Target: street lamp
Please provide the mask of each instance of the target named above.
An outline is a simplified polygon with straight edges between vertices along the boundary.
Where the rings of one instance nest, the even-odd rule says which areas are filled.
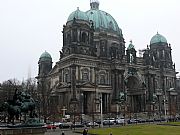
[[[119,101],[116,101],[116,119],[119,118]]]
[[[123,113],[124,121],[124,125],[125,123],[125,113],[126,109],[125,111],[126,107],[126,101],[127,91],[123,92],[120,92],[119,95],[118,103],[117,106],[118,104],[117,109],[117,117],[118,119],[119,105],[120,103],[121,105],[124,104],[124,115]]]
[[[84,94],[82,93],[80,94],[80,98],[81,110],[81,123],[82,125],[83,117],[82,119],[83,112],[83,108],[84,102],[83,97],[84,99]]]
[[[169,117],[171,121],[172,116],[171,118],[172,113],[172,109],[171,96],[171,92],[174,91],[174,88],[170,88],[168,91],[168,98],[169,110],[168,108],[169,112]]]
[[[103,120],[102,107],[102,97],[100,97],[100,113],[101,123],[101,127],[103,127]]]
[[[100,112],[100,127],[103,127],[103,116],[102,103],[102,97],[99,93],[99,96],[95,99],[95,103],[98,104],[98,115]],[[96,109],[96,111],[97,111],[97,110]]]
[[[75,117],[77,112],[78,104],[78,100],[76,98],[72,98],[70,101],[70,108],[72,113],[73,111],[73,119],[74,129],[75,131]]]
[[[163,98],[164,111],[164,116],[166,122],[167,120],[167,116],[166,103],[166,95],[164,95]]]

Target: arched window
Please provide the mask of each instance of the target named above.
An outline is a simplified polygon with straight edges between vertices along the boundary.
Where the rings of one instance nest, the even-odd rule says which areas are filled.
[[[85,81],[89,81],[89,70],[87,69],[83,69],[82,72],[82,80]]]
[[[77,40],[77,30],[73,30],[73,42],[76,42]]]
[[[64,82],[68,83],[69,81],[70,83],[70,77],[69,70],[65,70],[64,75]]]
[[[104,71],[100,71],[99,74],[99,84],[106,84],[106,72]]]
[[[82,34],[82,42],[86,43],[87,39],[87,35],[84,31]]]
[[[67,34],[67,43],[70,44],[71,42],[71,38],[70,34]]]
[[[105,75],[100,75],[100,84],[105,84]]]

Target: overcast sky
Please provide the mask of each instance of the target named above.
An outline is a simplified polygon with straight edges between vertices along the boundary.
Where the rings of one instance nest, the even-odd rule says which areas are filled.
[[[59,52],[62,47],[62,32],[63,24],[65,24],[70,13],[77,9],[78,6],[82,11],[86,11],[90,9],[90,0],[0,0],[0,63],[0,82],[13,78],[17,78],[19,80],[27,79],[28,76],[33,77],[37,76],[38,70],[38,61],[41,54],[46,50],[51,54],[54,64],[59,60]],[[151,37],[155,35],[157,31],[161,34],[166,37],[167,41],[171,44],[172,48],[173,61],[176,63],[176,70],[180,72],[180,63],[178,59],[180,55],[180,0],[110,0],[100,0],[100,9],[107,12],[113,16],[122,30],[126,42],[126,46],[128,45],[130,40],[132,40],[136,50],[143,49],[149,44]]]

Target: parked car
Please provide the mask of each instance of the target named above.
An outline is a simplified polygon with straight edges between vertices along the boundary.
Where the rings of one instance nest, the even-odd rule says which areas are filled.
[[[59,128],[71,128],[72,126],[72,122],[63,122],[65,123],[61,123],[59,126]]]
[[[146,119],[140,118],[136,120],[138,121],[136,122],[141,123],[145,123],[146,121]]]
[[[115,123],[115,119],[113,118],[109,118],[111,119],[107,119],[103,120],[103,125],[114,125]]]
[[[151,119],[146,119],[146,122],[154,122],[154,119],[153,119],[149,118]]]
[[[72,128],[77,127],[75,128],[85,127],[83,126],[85,125],[80,122],[75,122],[75,124],[72,124]]]
[[[56,127],[60,127],[58,126],[62,124],[62,122],[54,122],[54,124]]]
[[[123,118],[117,118],[115,122],[117,124],[123,125],[125,123],[125,119]]]
[[[127,121],[128,124],[134,124],[139,122],[135,119],[130,119],[128,120]]]
[[[46,123],[44,127],[48,129],[56,129],[56,126],[52,123],[47,123],[47,125]]]
[[[88,127],[94,127],[92,126],[96,127],[94,126],[99,126],[99,124],[95,122],[89,122],[85,125]]]

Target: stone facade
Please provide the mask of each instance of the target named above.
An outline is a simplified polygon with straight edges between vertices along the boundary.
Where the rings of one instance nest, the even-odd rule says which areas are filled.
[[[162,40],[164,37],[158,33],[152,38],[149,46],[143,50],[143,57],[136,57],[136,51],[131,41],[126,50],[125,41],[121,32],[122,32],[120,28],[116,28],[118,25],[114,23],[113,19],[108,22],[108,25],[97,26],[98,22],[97,20],[87,20],[85,16],[92,17],[88,14],[98,14],[94,11],[98,11],[106,17],[112,18],[109,14],[103,11],[99,10],[99,4],[96,0],[91,3],[91,11],[83,12],[78,9],[70,15],[66,24],[63,28],[63,47],[60,53],[60,59],[52,69],[46,67],[52,67],[52,61],[50,60],[45,61],[39,60],[39,73],[37,77],[41,99],[44,99],[44,110],[49,111],[45,114],[50,114],[52,110],[59,113],[64,106],[67,110],[67,113],[71,114],[73,112],[87,114],[97,113],[100,112],[100,105],[102,105],[103,113],[118,113],[117,111],[130,114],[146,112],[153,112],[153,115],[168,115],[166,114],[176,115],[177,111],[176,72],[175,67],[172,61],[171,51],[171,47],[166,40]],[[104,20],[104,25],[106,22],[108,20]]]

